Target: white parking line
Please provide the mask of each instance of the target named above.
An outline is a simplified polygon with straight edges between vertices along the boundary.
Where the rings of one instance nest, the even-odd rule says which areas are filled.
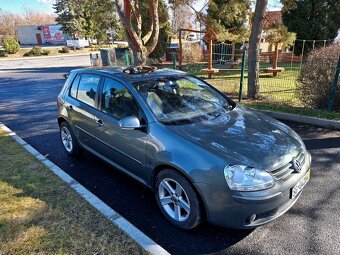
[[[55,164],[49,160],[18,136],[11,130],[6,126],[0,122],[0,128],[10,135],[10,136],[22,146],[35,157],[45,165],[56,175],[71,187],[95,208],[115,225],[125,232],[126,234],[134,240],[147,251],[152,254],[163,255],[169,254],[167,251],[138,229],[126,219],[120,215],[101,200],[70,176]]]

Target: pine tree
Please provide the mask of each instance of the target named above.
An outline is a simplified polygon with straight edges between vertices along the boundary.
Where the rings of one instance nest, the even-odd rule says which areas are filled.
[[[340,0],[281,0],[283,7],[282,11],[283,23],[288,27],[289,31],[295,32],[298,39],[322,40],[333,39],[337,36],[338,31],[340,28]],[[301,53],[301,47],[298,47],[298,52],[295,53]]]
[[[208,7],[207,19],[208,25],[212,27],[216,33],[219,41],[223,41],[242,42],[245,38],[249,36],[246,25],[247,21],[247,16],[249,15],[250,7],[250,0],[210,0]],[[239,35],[232,34],[227,31],[231,29],[237,29]]]
[[[106,33],[113,30],[118,33],[121,28],[116,14],[115,5],[111,0],[56,0],[54,5],[55,13],[57,13],[57,22],[62,25],[63,31],[71,35],[80,34],[84,37],[95,38],[99,41],[103,41],[106,40]]]

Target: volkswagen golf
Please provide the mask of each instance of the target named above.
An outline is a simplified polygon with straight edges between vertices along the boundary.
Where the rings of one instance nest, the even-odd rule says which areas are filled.
[[[310,177],[311,156],[300,137],[289,127],[278,121],[257,111],[238,106],[227,96],[220,92],[203,80],[183,72],[169,69],[141,68],[124,68],[77,69],[70,73],[58,97],[60,136],[65,152],[71,156],[76,156],[82,150],[86,150],[120,170],[154,191],[156,201],[165,218],[177,227],[184,229],[192,229],[205,220],[209,223],[230,228],[254,228],[269,222],[281,216],[294,205]]]

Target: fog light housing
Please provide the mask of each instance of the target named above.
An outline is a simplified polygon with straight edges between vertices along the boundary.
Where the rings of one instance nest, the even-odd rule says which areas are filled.
[[[250,215],[247,219],[247,223],[250,224],[254,221],[256,220],[257,215],[255,214]]]

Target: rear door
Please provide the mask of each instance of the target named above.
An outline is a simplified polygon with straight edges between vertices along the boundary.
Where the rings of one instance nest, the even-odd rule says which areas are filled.
[[[95,140],[92,134],[93,131],[96,127],[94,113],[96,110],[98,99],[98,92],[101,76],[93,74],[85,74],[78,74],[73,83],[70,92],[70,99],[67,106],[69,114],[69,118],[75,133],[78,138],[79,142],[84,146],[90,146]]]
[[[100,144],[98,148],[101,154],[124,170],[128,172],[141,181],[145,181],[146,159],[146,151],[147,129],[130,130],[122,130],[118,124],[119,120],[125,117],[132,116],[137,116],[142,124],[146,124],[146,119],[140,107],[137,102],[126,87],[122,83],[110,78],[104,78],[102,91],[100,95],[99,106],[99,110],[95,115],[95,119],[97,123],[96,132],[94,133]]]

